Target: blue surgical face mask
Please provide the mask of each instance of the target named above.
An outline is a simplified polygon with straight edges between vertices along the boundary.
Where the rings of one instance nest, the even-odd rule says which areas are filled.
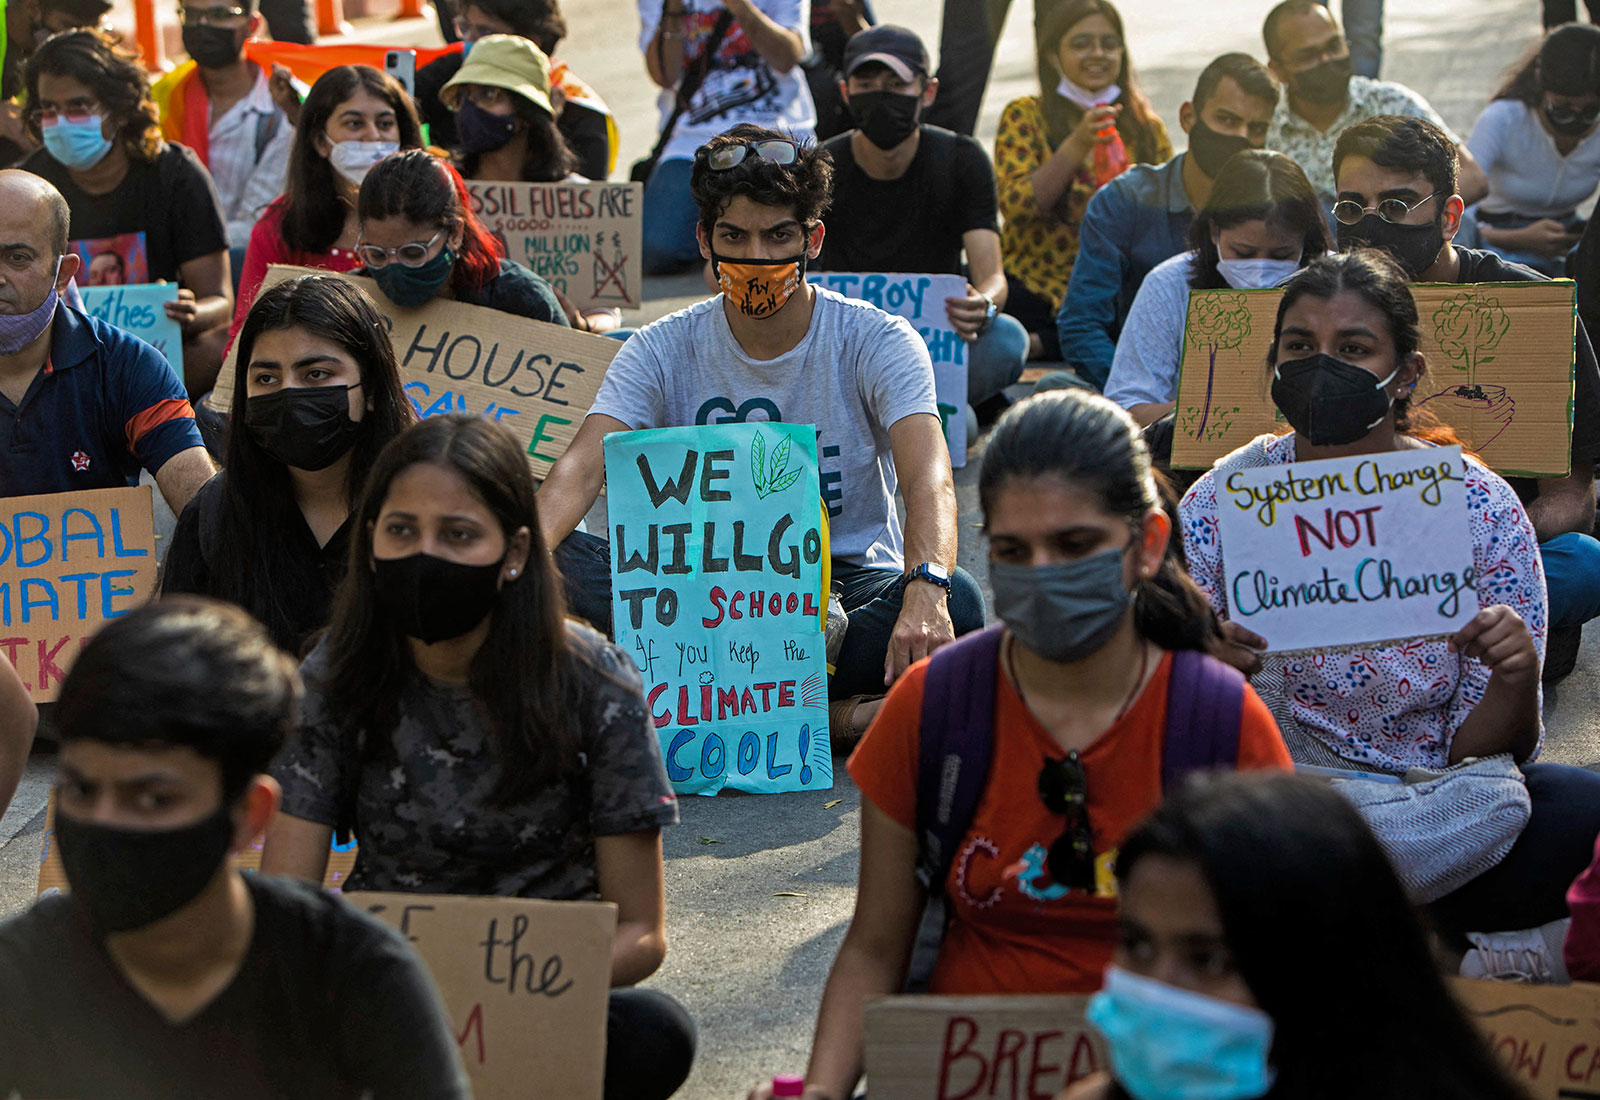
[[[1217,271],[1233,289],[1262,289],[1275,287],[1299,269],[1299,260],[1256,259],[1218,259]]]
[[[94,115],[81,122],[73,122],[61,117],[55,124],[41,128],[42,141],[51,156],[67,168],[82,171],[94,167],[108,154],[113,141],[102,134],[102,116]]]
[[[1259,1009],[1229,1003],[1145,978],[1113,966],[1106,968],[1104,989],[1090,1000],[1086,1018],[1107,1038],[1114,1077],[1135,1100],[1255,1100],[1270,1091],[1275,1075],[1268,1062],[1275,1028],[1270,1017]]]

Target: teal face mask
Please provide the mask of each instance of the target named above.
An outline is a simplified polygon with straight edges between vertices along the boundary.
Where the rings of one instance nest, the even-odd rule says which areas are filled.
[[[417,267],[410,267],[395,261],[368,272],[386,296],[398,306],[408,308],[420,306],[433,298],[449,278],[456,258],[449,248],[443,248],[436,256]]]
[[[94,115],[81,122],[73,122],[61,117],[55,124],[41,128],[42,141],[51,156],[67,168],[82,171],[93,167],[105,157],[112,147],[112,140],[102,134],[102,116]]]
[[[1114,1077],[1135,1100],[1254,1100],[1267,1094],[1275,1074],[1268,1063],[1274,1028],[1271,1018],[1258,1009],[1235,1005],[1181,989],[1111,966],[1106,969],[1104,989],[1090,1000],[1086,1018],[1107,1038]]]

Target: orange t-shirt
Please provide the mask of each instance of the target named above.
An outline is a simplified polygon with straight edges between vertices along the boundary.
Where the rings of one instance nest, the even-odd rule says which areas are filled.
[[[1172,655],[1167,653],[1131,710],[1081,753],[1097,868],[1097,888],[1092,896],[1057,885],[1049,876],[1045,855],[1064,830],[1064,818],[1047,810],[1036,786],[1046,758],[1066,755],[1033,715],[996,662],[993,758],[975,817],[956,853],[945,885],[952,915],[931,982],[931,992],[950,994],[1027,993],[1085,993],[1097,990],[1116,943],[1114,857],[1126,833],[1160,802],[1162,760]],[[927,660],[914,665],[896,685],[847,765],[862,793],[897,824],[915,830],[921,707]],[[1291,768],[1291,759],[1269,709],[1246,684],[1239,737],[1238,768]]]

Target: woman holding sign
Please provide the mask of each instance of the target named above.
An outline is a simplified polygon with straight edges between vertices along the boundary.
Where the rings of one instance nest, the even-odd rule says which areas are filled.
[[[1474,458],[1466,455],[1465,484],[1478,612],[1449,638],[1420,639],[1271,658],[1267,686],[1297,762],[1402,775],[1412,768],[1441,770],[1469,759],[1508,753],[1519,763],[1532,759],[1542,744],[1540,664],[1546,629],[1545,585],[1534,530],[1510,486]],[[1234,471],[1428,448],[1410,407],[1411,393],[1427,367],[1419,346],[1418,313],[1404,274],[1385,254],[1365,250],[1321,257],[1290,280],[1280,302],[1270,351],[1272,400],[1294,431],[1259,438],[1220,461],[1186,494],[1181,507],[1184,544],[1192,574],[1218,613],[1236,665],[1257,672],[1271,640],[1227,620],[1232,612],[1219,531],[1219,490]],[[1528,929],[1566,916],[1565,889],[1587,864],[1600,826],[1600,774],[1556,765],[1523,763],[1533,818],[1502,861],[1432,904],[1434,918],[1464,948],[1466,934]],[[1380,603],[1371,605],[1373,639],[1387,638]],[[1474,856],[1464,840],[1462,859]]]
[[[1214,619],[1171,551],[1170,529],[1140,432],[1124,412],[1102,397],[1071,389],[1034,396],[1000,418],[985,452],[979,481],[996,609],[1005,626],[962,637],[911,668],[895,685],[848,765],[862,792],[861,862],[855,915],[827,982],[807,1077],[807,1100],[848,1100],[863,1069],[863,1009],[869,999],[913,987],[940,994],[1083,993],[1097,989],[1117,939],[1114,864],[1124,834],[1188,773],[1205,768],[1288,768],[1290,759],[1267,709],[1241,677],[1204,653],[1215,637]],[[936,882],[949,918],[935,957],[914,953],[927,894],[923,881]],[[934,815],[946,794],[953,791],[946,823]],[[923,839],[938,835],[938,852]]]
[[[348,558],[352,514],[366,475],[379,452],[414,420],[403,391],[386,326],[371,301],[350,283],[335,276],[308,276],[275,285],[257,298],[238,340],[226,468],[204,485],[179,516],[164,565],[162,591],[205,594],[241,605],[269,628],[278,647],[298,655],[308,637],[327,623],[330,600]]]
[[[694,1024],[682,1007],[657,991],[628,989],[658,969],[666,950],[660,827],[677,822],[677,807],[632,659],[604,638],[565,618],[560,578],[541,537],[527,457],[506,430],[482,419],[450,416],[425,419],[388,445],[371,470],[330,629],[302,667],[308,689],[300,729],[272,770],[286,796],[263,849],[263,870],[322,882],[334,828],[353,828],[360,846],[346,889],[612,901],[619,909],[613,952],[605,1095],[622,1100],[666,1098],[687,1078],[694,1051]]]

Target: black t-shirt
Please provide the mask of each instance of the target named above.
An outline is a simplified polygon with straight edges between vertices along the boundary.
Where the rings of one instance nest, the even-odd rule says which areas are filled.
[[[1574,470],[1600,462],[1600,369],[1583,320],[1576,321],[1573,420],[1571,443],[1571,462]],[[1463,284],[1529,281],[1548,281],[1547,277],[1523,265],[1510,262],[1491,252],[1457,247],[1456,251],[1460,264],[1457,282]],[[1508,477],[1507,481],[1525,505],[1537,496],[1537,479]]]
[[[48,180],[67,200],[71,213],[70,239],[89,269],[95,257],[114,251],[120,261],[120,277],[113,281],[129,284],[180,280],[179,265],[229,248],[223,211],[210,175],[189,148],[169,141],[153,163],[132,162],[122,183],[108,195],[91,195],[77,186],[66,169],[42,147],[18,166]],[[80,282],[89,283],[88,275],[80,275]]]
[[[940,274],[961,274],[962,235],[972,229],[998,230],[996,181],[988,156],[973,138],[924,124],[917,152],[903,175],[895,180],[873,180],[857,165],[851,148],[852,130],[824,143],[835,163],[833,202],[824,218],[826,233],[817,269],[847,272],[898,272]]]
[[[336,897],[303,883],[248,875],[256,915],[253,938],[240,970],[226,988],[194,1017],[179,1025],[169,1021],[130,985],[93,934],[85,910],[68,895],[44,898],[0,930],[0,1095],[118,1100],[168,1100],[178,1097],[266,1100],[352,1098],[450,1100],[470,1096],[448,1021],[422,962],[394,932]]]
[[[540,276],[514,261],[501,259],[499,274],[475,294],[462,294],[459,299],[465,302],[532,319],[568,327],[569,322],[551,285]]]

